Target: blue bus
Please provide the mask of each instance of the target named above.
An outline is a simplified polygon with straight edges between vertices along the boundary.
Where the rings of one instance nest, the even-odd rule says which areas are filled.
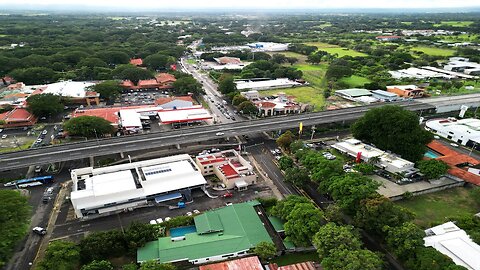
[[[18,188],[22,188],[47,184],[54,182],[54,177],[50,175],[51,176],[42,176],[31,178],[18,180],[9,182],[4,184],[4,186],[15,186]]]

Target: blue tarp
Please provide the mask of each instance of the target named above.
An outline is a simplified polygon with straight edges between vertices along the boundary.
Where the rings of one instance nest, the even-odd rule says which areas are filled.
[[[158,196],[155,197],[155,202],[158,203],[168,201],[170,200],[182,198],[182,195],[179,193],[172,193],[170,194],[169,194]]]

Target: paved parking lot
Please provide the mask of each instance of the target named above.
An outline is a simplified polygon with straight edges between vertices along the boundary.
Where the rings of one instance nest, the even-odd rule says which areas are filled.
[[[165,91],[136,91],[130,90],[130,92],[126,92],[121,94],[121,95],[116,101],[116,103],[119,103],[123,105],[133,105],[150,104],[154,104],[155,100],[161,97],[168,97],[169,92]]]
[[[74,239],[88,232],[97,231],[101,231],[124,228],[134,221],[148,223],[153,219],[185,215],[187,212],[191,212],[195,209],[202,212],[224,206],[227,202],[236,203],[251,200],[260,197],[270,197],[274,196],[271,190],[264,181],[260,181],[246,191],[238,192],[233,190],[233,197],[227,198],[220,197],[213,199],[208,197],[200,190],[194,190],[192,194],[194,199],[192,203],[188,204],[182,209],[169,210],[167,206],[154,206],[136,209],[134,211],[107,216],[85,221],[81,221],[73,218],[70,200],[65,200],[62,205],[53,232],[52,239],[64,238],[68,237]],[[209,189],[210,195],[222,195],[226,191],[215,191]]]

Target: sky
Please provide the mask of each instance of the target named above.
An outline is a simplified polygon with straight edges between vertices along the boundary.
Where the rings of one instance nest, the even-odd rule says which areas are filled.
[[[359,0],[259,0],[173,0],[69,0],[0,0],[0,7],[16,6],[25,7],[52,7],[56,8],[61,7],[75,6],[82,7],[111,7],[117,9],[127,9],[138,10],[153,9],[157,10],[168,9],[264,9],[329,9],[388,8],[396,9],[400,8],[404,9],[423,8],[449,8],[480,7],[480,0]]]

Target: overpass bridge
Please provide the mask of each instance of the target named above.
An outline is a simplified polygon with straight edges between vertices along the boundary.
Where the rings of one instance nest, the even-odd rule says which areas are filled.
[[[305,126],[317,125],[356,120],[370,109],[383,106],[386,104],[374,104],[372,105],[335,110],[293,115],[279,116],[255,120],[241,121],[231,123],[197,127],[161,132],[155,132],[144,134],[86,141],[31,149],[1,154],[0,159],[0,171],[22,168],[34,165],[39,165],[113,154],[143,150],[148,150],[167,146],[206,141],[217,138],[228,137],[261,132],[286,129],[298,127],[300,121]],[[412,111],[433,111],[439,106],[457,104],[463,104],[467,101],[473,103],[480,104],[480,94],[451,97],[447,98],[436,98],[426,99],[422,102],[410,101],[391,103]],[[219,132],[224,132],[223,136],[215,136]]]

